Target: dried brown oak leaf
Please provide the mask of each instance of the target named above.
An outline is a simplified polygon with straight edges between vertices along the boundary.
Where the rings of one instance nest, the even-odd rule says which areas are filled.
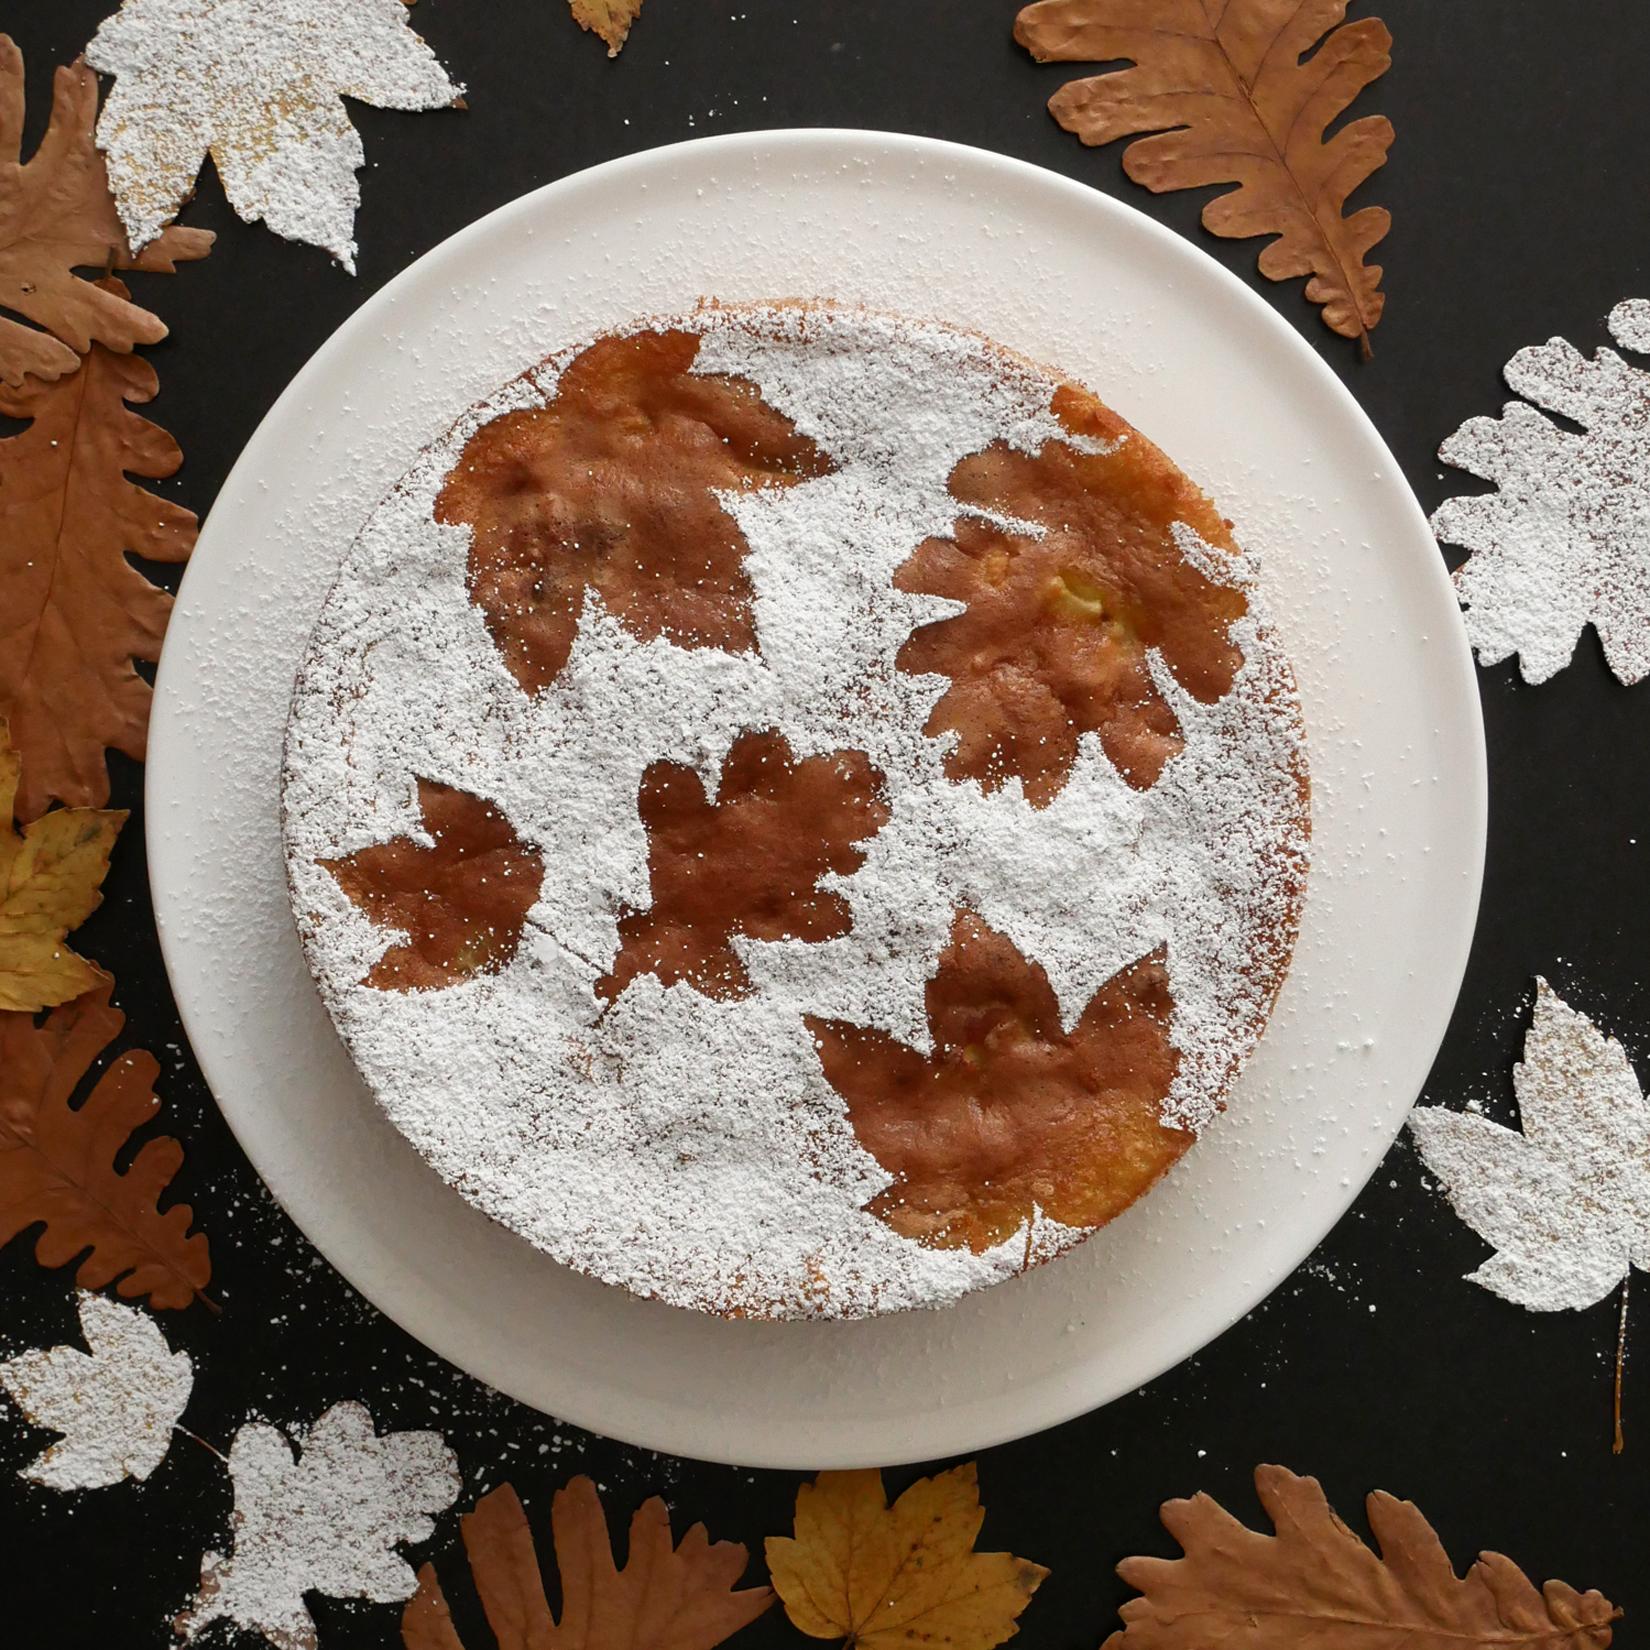
[[[632,1517],[626,1565],[616,1567],[603,1508],[592,1480],[581,1475],[556,1493],[551,1505],[551,1527],[562,1598],[561,1620],[555,1620],[546,1598],[542,1571],[522,1504],[509,1484],[487,1494],[460,1523],[476,1589],[500,1650],[712,1650],[769,1608],[774,1596],[767,1586],[735,1590],[749,1558],[742,1544],[709,1541],[702,1523],[690,1528],[679,1545],[673,1545],[668,1510],[657,1496],[644,1503]],[[402,1620],[404,1650],[464,1650],[433,1565],[425,1564]]]
[[[0,388],[0,414],[31,421],[22,432],[0,441],[0,706],[25,765],[18,813],[32,818],[54,797],[72,805],[100,805],[108,799],[107,746],[140,760],[145,750],[151,691],[133,660],[156,661],[174,598],[131,565],[128,554],[170,563],[187,559],[198,526],[194,514],[139,487],[127,475],[161,480],[178,470],[183,455],[171,436],[130,409],[156,395],[159,381],[147,361],[94,345],[76,372],[48,384],[32,377],[18,390]],[[125,290],[112,279],[98,285],[117,293]]]
[[[204,258],[215,237],[205,230],[172,227],[133,258],[109,188],[104,160],[92,140],[97,107],[97,78],[82,64],[56,69],[52,113],[40,146],[27,164],[21,161],[25,72],[21,53],[10,38],[0,34],[0,305],[35,322],[41,331],[0,315],[0,383],[19,388],[26,374],[53,380],[71,371],[94,341],[118,353],[165,338],[168,329],[154,314],[130,302],[124,289],[86,282],[72,272],[77,268],[116,268],[171,273],[178,262]]]
[[[1238,186],[1203,206],[1203,226],[1223,237],[1275,236],[1259,257],[1260,272],[1274,280],[1307,276],[1307,298],[1322,306],[1325,323],[1369,352],[1369,335],[1382,314],[1381,269],[1364,261],[1390,227],[1390,213],[1372,205],[1345,216],[1347,197],[1384,163],[1394,134],[1388,119],[1372,115],[1348,122],[1327,139],[1324,131],[1390,64],[1391,34],[1380,20],[1368,17],[1343,25],[1347,0],[1037,0],[1017,16],[1015,38],[1040,61],[1131,63],[1066,85],[1049,102],[1056,120],[1090,146],[1142,134],[1122,157],[1127,176],[1155,192],[1230,183]]]
[[[1147,789],[1182,745],[1177,719],[1153,679],[1148,657],[1155,650],[1194,698],[1210,703],[1229,691],[1242,655],[1229,639],[1230,626],[1247,608],[1240,591],[1207,578],[1181,550],[1178,535],[1190,526],[1213,550],[1234,550],[1229,526],[1206,498],[1157,448],[1092,397],[1069,386],[1056,392],[1052,410],[1073,433],[1105,446],[1096,452],[1055,440],[1028,454],[1000,442],[959,462],[948,490],[964,506],[1035,522],[1043,531],[1025,534],[978,515],[959,516],[952,537],[924,540],[895,574],[899,589],[961,601],[966,611],[917,628],[897,656],[900,670],[949,676],[951,685],[934,705],[925,732],[958,736],[944,764],[953,780],[974,779],[989,791],[1018,776],[1033,807],[1046,807],[1062,789],[1075,762],[1082,733],[1094,732],[1125,780]]]
[[[733,943],[735,935],[763,941],[821,941],[849,933],[852,912],[844,896],[817,887],[824,874],[849,875],[865,860],[861,843],[880,829],[890,815],[879,795],[881,776],[868,758],[858,751],[840,751],[796,761],[782,735],[768,732],[742,734],[727,755],[714,801],[695,770],[669,761],[654,762],[644,773],[637,805],[649,838],[650,907],[620,914],[620,954],[596,990],[609,1001],[617,998],[636,975],[650,972],[667,985],[683,980],[708,997],[735,998],[748,994],[753,982]]]
[[[97,1056],[120,1031],[125,1016],[111,1005],[112,981],[104,980],[93,991],[52,1012],[40,1026],[27,1014],[0,1014],[0,1244],[37,1222],[45,1225],[36,1242],[36,1257],[46,1267],[60,1267],[80,1256],[75,1282],[92,1290],[115,1283],[119,1296],[146,1299],[153,1308],[185,1308],[206,1288],[211,1272],[207,1238],[190,1230],[192,1211],[186,1204],[157,1208],[183,1159],[182,1146],[169,1136],[147,1140],[123,1170],[116,1166],[134,1131],[157,1115],[160,1104],[152,1089],[160,1066],[147,1051],[127,1051],[104,1071],[81,1106],[72,1104],[73,1093]]]
[[[128,815],[124,810],[56,809],[28,822],[19,833],[12,824],[20,764],[0,719],[0,1012],[29,1014],[76,999],[107,976],[68,946],[65,937],[98,907],[113,844]]]
[[[960,911],[925,998],[934,1051],[926,1056],[879,1030],[808,1015],[827,1079],[844,1100],[855,1136],[895,1179],[869,1207],[900,1234],[933,1245],[983,1251],[1008,1238],[1038,1212],[1075,1227],[1094,1228],[1120,1213],[1183,1155],[1195,1136],[1163,1126],[1159,1113],[1177,1061],[1169,1039],[1170,992],[1160,957],[1147,958],[1118,973],[1093,996],[1070,1033],[1062,1029],[1058,1000],[1043,970],[971,912]]]
[[[1276,1534],[1251,1531],[1206,1494],[1163,1504],[1162,1522],[1185,1551],[1182,1558],[1129,1557],[1117,1569],[1122,1579],[1145,1595],[1122,1606],[1123,1628],[1106,1640],[1105,1650],[1269,1650],[1453,1650],[1475,1645],[1507,1650],[1605,1650],[1621,1612],[1595,1590],[1584,1593],[1552,1580],[1539,1591],[1510,1559],[1487,1552],[1460,1578],[1432,1527],[1413,1504],[1376,1491],[1365,1502],[1378,1553],[1339,1520],[1317,1480],[1264,1464],[1255,1470],[1257,1492]]]
[[[573,18],[585,30],[596,33],[607,45],[609,57],[616,57],[622,49],[632,26],[642,8],[643,0],[569,0]]]
[[[794,1538],[768,1538],[765,1551],[773,1583],[793,1624],[808,1636],[838,1640],[859,1650],[897,1650],[917,1646],[948,1650],[990,1650],[1018,1633],[1017,1620],[1048,1570],[1007,1553],[977,1553],[973,1549],[983,1521],[975,1466],[971,1463],[914,1483],[889,1508],[878,1470],[827,1472],[798,1490]]]
[[[437,520],[472,526],[467,585],[506,664],[525,691],[537,694],[557,676],[570,654],[589,592],[639,640],[667,637],[680,646],[748,651],[757,645],[743,534],[716,494],[793,484],[831,470],[830,461],[744,378],[691,372],[701,341],[674,330],[601,339],[569,362],[548,405],[496,417],[470,437],[436,501]]]
[[[323,863],[346,894],[375,924],[404,932],[407,939],[388,948],[362,982],[376,989],[402,991],[441,988],[478,974],[499,972],[517,952],[527,917],[539,895],[544,867],[539,851],[522,842],[496,805],[459,789],[420,779],[417,792],[423,829],[432,840],[427,844],[403,836]]]

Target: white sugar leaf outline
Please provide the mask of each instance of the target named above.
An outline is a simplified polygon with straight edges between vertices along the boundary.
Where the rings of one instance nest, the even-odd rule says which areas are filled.
[[[317,1650],[316,1626],[303,1597],[306,1591],[391,1604],[412,1596],[416,1574],[396,1547],[427,1540],[434,1531],[433,1515],[450,1507],[462,1487],[456,1457],[437,1431],[377,1431],[369,1411],[357,1401],[332,1404],[308,1430],[286,1431],[264,1420],[250,1419],[238,1428],[227,1459],[235,1495],[231,1552],[203,1554],[200,1588],[173,1623],[179,1635],[189,1641],[220,1618],[262,1636],[279,1650]]]
[[[96,126],[96,143],[106,157],[112,190],[134,254],[159,234],[189,197],[209,154],[236,214],[282,236],[323,247],[350,273],[355,272],[354,222],[366,152],[342,98],[407,112],[454,106],[464,93],[410,24],[404,0],[122,0],[120,9],[101,24],[85,50],[89,65],[115,79]]]
[[[1594,626],[1611,669],[1626,686],[1650,676],[1650,373],[1605,346],[1590,361],[1560,337],[1516,352],[1505,368],[1506,383],[1525,400],[1506,403],[1501,416],[1469,418],[1438,450],[1443,461],[1495,484],[1496,492],[1447,499],[1431,517],[1436,536],[1472,552],[1454,576],[1466,628],[1481,665],[1496,664],[1516,654],[1524,681],[1543,683],[1570,662],[1584,627]],[[1611,310],[1607,325],[1622,348],[1650,353],[1650,302],[1628,299]],[[1547,411],[1583,426],[1580,435],[1553,422]]]
[[[27,1480],[58,1490],[106,1488],[129,1479],[146,1480],[166,1456],[175,1425],[191,1398],[194,1365],[186,1352],[171,1350],[151,1313],[90,1292],[79,1293],[80,1326],[89,1351],[67,1345],[23,1353],[0,1364],[0,1383],[29,1422],[63,1434],[18,1473]]]
[[[1497,1251],[1469,1277],[1503,1298],[1533,1310],[1581,1309],[1603,1298],[1635,1266],[1650,1270],[1650,1110],[1624,1048],[1538,978],[1534,1015],[1514,1077],[1522,1129],[1507,1129],[1485,1118],[1432,1106],[1415,1109],[1408,1123],[1428,1169],[1438,1177],[1456,1213]]]

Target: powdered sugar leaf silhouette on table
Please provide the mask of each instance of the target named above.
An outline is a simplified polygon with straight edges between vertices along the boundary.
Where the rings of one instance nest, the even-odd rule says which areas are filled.
[[[1583,627],[1595,626],[1611,669],[1626,686],[1650,675],[1650,373],[1604,347],[1590,361],[1561,337],[1517,352],[1505,369],[1507,384],[1525,400],[1508,403],[1500,418],[1473,417],[1442,444],[1444,461],[1496,485],[1495,493],[1449,498],[1431,518],[1437,537],[1473,552],[1454,577],[1469,637],[1482,664],[1495,664],[1517,653],[1525,682],[1544,682],[1570,662]],[[1650,301],[1620,303],[1608,318],[1610,333],[1623,348],[1650,353]],[[1540,409],[1578,423],[1581,434],[1562,427]]]
[[[428,1539],[433,1531],[432,1515],[450,1506],[461,1487],[456,1459],[440,1435],[427,1430],[377,1434],[369,1412],[357,1402],[342,1402],[328,1409],[308,1432],[289,1434],[266,1422],[251,1421],[238,1428],[228,1459],[235,1497],[233,1550],[204,1555],[200,1588],[175,1625],[183,1638],[192,1640],[214,1621],[224,1620],[261,1635],[279,1650],[316,1650],[316,1626],[303,1599],[306,1591],[389,1604],[410,1598],[417,1582],[413,1570],[395,1547]]]
[[[1533,1019],[1514,1078],[1522,1132],[1507,1129],[1479,1115],[1423,1106],[1409,1121],[1426,1165],[1440,1180],[1457,1214],[1498,1251],[1470,1277],[1505,1300],[1539,1311],[1585,1308],[1606,1296],[1634,1266],[1650,1269],[1650,1108],[1623,1048],[1539,980]]]
[[[129,1478],[146,1480],[167,1454],[174,1425],[190,1398],[194,1366],[186,1353],[171,1351],[154,1318],[142,1309],[82,1291],[79,1302],[80,1323],[88,1351],[67,1345],[20,1354],[0,1365],[0,1383],[29,1422],[64,1434],[21,1470],[19,1475],[43,1486],[61,1490],[108,1487]]]
[[[247,222],[261,220],[280,236],[324,247],[352,274],[355,268],[354,214],[361,195],[355,173],[366,163],[362,143],[341,100],[345,95],[390,110],[426,110],[455,104],[462,91],[409,24],[404,0],[127,0],[99,27],[85,53],[92,67],[116,78],[95,131],[134,254],[158,236],[193,191],[198,171],[210,153],[234,210]]]

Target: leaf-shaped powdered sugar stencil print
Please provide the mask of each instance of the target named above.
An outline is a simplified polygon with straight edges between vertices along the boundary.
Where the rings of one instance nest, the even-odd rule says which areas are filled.
[[[1543,683],[1570,662],[1582,629],[1590,623],[1597,630],[1608,665],[1626,686],[1650,675],[1650,373],[1606,347],[1589,360],[1561,337],[1517,352],[1505,369],[1506,383],[1525,400],[1508,403],[1500,418],[1473,417],[1441,445],[1444,461],[1496,485],[1494,493],[1449,498],[1431,518],[1437,537],[1473,552],[1454,576],[1468,634],[1481,664],[1495,664],[1516,654],[1525,682]],[[1620,303],[1609,316],[1610,335],[1626,349],[1650,353],[1650,301]],[[1554,422],[1549,412],[1581,426],[1579,433]]]

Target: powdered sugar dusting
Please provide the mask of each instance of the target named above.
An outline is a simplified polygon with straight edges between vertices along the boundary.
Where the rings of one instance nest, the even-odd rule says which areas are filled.
[[[1288,940],[1304,846],[1298,720],[1289,672],[1264,623],[1258,589],[1233,635],[1245,658],[1231,693],[1208,707],[1183,694],[1160,658],[1152,669],[1187,738],[1150,792],[1131,791],[1092,738],[1051,807],[1032,810],[1015,780],[993,794],[944,777],[947,742],[921,732],[946,679],[897,671],[894,657],[915,626],[959,610],[955,602],[896,591],[892,574],[924,537],[948,533],[962,510],[945,485],[958,460],[998,440],[1029,451],[1072,435],[1049,413],[1052,380],[959,331],[852,310],[706,310],[684,323],[704,334],[696,370],[743,374],[835,459],[835,473],[794,486],[725,497],[747,540],[759,649],[748,656],[637,639],[588,595],[569,663],[545,692],[529,698],[506,670],[464,585],[469,532],[433,521],[433,502],[465,439],[491,416],[551,395],[563,355],[467,416],[380,506],[357,543],[312,638],[289,731],[285,803],[289,867],[301,931],[333,1015],[374,1092],[401,1130],[467,1197],[550,1253],[603,1279],[682,1304],[781,1315],[856,1315],[946,1301],[1068,1246],[1084,1235],[1042,1218],[987,1254],[923,1248],[865,1211],[890,1178],[855,1139],[802,1020],[808,1014],[877,1027],[927,1052],[924,994],[959,903],[970,904],[1047,970],[1068,1026],[1110,975],[1160,946],[1168,956],[1180,1065],[1164,1114],[1179,1127],[1206,1122],[1265,1019],[1246,961]],[[891,815],[853,874],[824,880],[850,902],[852,931],[824,943],[734,941],[757,990],[730,1002],[641,975],[609,1009],[593,990],[618,950],[617,909],[648,905],[647,843],[635,800],[645,768],[661,758],[695,766],[713,794],[723,758],[740,732],[777,728],[798,756],[861,749],[883,771]],[[545,880],[517,957],[502,972],[427,993],[378,992],[355,983],[395,937],[371,924],[317,862],[419,830],[416,778],[487,796],[543,856]],[[1207,546],[1182,544],[1205,571],[1254,584],[1254,570]]]

